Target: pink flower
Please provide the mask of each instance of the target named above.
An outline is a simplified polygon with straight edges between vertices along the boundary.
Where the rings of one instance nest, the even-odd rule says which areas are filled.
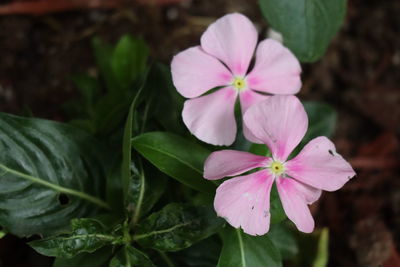
[[[191,47],[176,55],[173,59],[171,65],[172,78],[175,86],[180,94],[189,99],[185,102],[182,114],[184,123],[193,134],[202,141],[216,145],[231,145],[235,140],[237,128],[234,113],[235,102],[239,95],[241,105],[242,115],[252,105],[269,97],[264,94],[295,94],[300,90],[301,84],[300,76],[301,68],[299,62],[291,52],[276,41],[269,39],[260,42],[256,51],[257,37],[257,32],[254,26],[248,18],[240,14],[235,13],[226,15],[210,25],[201,38],[201,46]],[[255,51],[255,66],[249,73],[249,65]],[[248,140],[255,140],[244,126],[244,133]],[[217,87],[221,87],[214,92],[204,95],[207,91]]]
[[[235,229],[240,227],[247,233],[253,235],[262,235],[269,231],[270,218],[269,206],[271,186],[275,180],[284,210],[288,218],[293,221],[300,231],[308,233],[314,230],[314,221],[307,206],[317,200],[321,194],[321,190],[334,191],[341,187],[356,174],[349,163],[336,153],[334,144],[325,137],[318,137],[310,141],[295,158],[288,160],[288,156],[300,142],[305,135],[308,125],[308,119],[303,106],[295,96],[271,96],[270,98],[250,108],[244,116],[244,122],[255,138],[269,147],[272,154],[271,158],[233,150],[223,150],[212,153],[205,162],[204,175],[206,179],[214,180],[229,176],[235,176],[257,168],[261,168],[252,173],[226,180],[218,187],[213,205],[218,215],[225,218]]]

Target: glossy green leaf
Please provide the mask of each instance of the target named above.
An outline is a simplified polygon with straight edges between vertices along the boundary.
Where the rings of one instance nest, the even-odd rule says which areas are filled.
[[[135,267],[133,266],[142,267],[153,267],[154,265],[146,254],[131,246],[126,246],[122,248],[121,248],[112,259],[110,263],[109,267]]]
[[[98,143],[93,137],[84,132],[64,124],[38,119],[29,119],[0,113],[0,170],[1,174],[0,193],[0,225],[12,233],[19,236],[29,236],[35,234],[49,235],[60,231],[68,226],[72,218],[87,216],[95,213],[98,208],[109,209],[109,205],[102,200],[104,193],[104,183],[106,174],[107,162],[102,144]]]
[[[174,134],[165,132],[151,132],[135,137],[132,141],[133,147],[144,157],[163,172],[179,181],[180,182],[192,188],[202,192],[212,192],[215,188],[214,184],[203,178],[203,165],[210,152],[206,149],[199,145]]]
[[[271,157],[271,153],[267,146],[264,144],[257,144],[253,143],[250,147],[249,151],[250,153],[258,155],[263,156]]]
[[[164,207],[161,211],[154,213],[144,220],[139,223],[134,239],[137,242],[143,247],[155,249],[161,251],[177,251],[186,248],[199,241],[208,237],[218,231],[224,221],[217,217],[212,207],[208,206],[196,206],[188,204],[181,204],[173,203]]]
[[[283,37],[284,43],[302,62],[313,62],[319,59],[325,52],[331,40],[336,34],[343,22],[346,10],[346,0],[336,0],[332,1],[320,0],[259,0],[262,13],[272,27],[274,29],[281,33]]]
[[[272,225],[267,235],[274,244],[276,248],[278,248],[283,259],[286,260],[290,259],[296,256],[299,252],[298,247],[296,240],[291,231],[284,223],[279,223],[281,224],[276,224]]]
[[[92,253],[82,253],[74,257],[69,259],[65,258],[56,258],[54,262],[53,267],[99,267],[104,266],[105,263],[109,261],[112,255],[112,249],[110,246],[106,246]]]
[[[315,102],[303,102],[304,107],[307,113],[309,120],[309,127],[307,132],[302,142],[305,143],[316,137],[321,136],[325,136],[330,137],[334,134],[337,118],[337,113],[332,106],[323,103]]]
[[[134,170],[132,173],[131,181],[129,185],[128,198],[128,208],[131,208],[133,216],[132,217],[133,223],[136,224],[142,216],[146,215],[158,200],[161,196],[165,189],[166,183],[166,178],[164,174],[153,168],[143,168],[141,163],[141,168],[135,174]]]
[[[111,66],[115,76],[121,87],[126,88],[130,86],[131,84],[138,76],[141,73],[145,70],[149,51],[146,45],[143,40],[136,39],[128,35],[125,35],[120,39],[113,52],[111,60]]]
[[[91,253],[108,244],[115,242],[118,238],[106,232],[105,226],[97,220],[84,218],[86,219],[73,219],[71,222],[72,231],[71,233],[43,239],[30,242],[29,245],[39,253],[48,256],[67,258],[71,258],[83,252]]]
[[[231,266],[240,267],[267,266],[269,267],[282,266],[281,256],[278,250],[270,240],[267,235],[261,236],[252,236],[245,234],[240,230],[229,227],[223,231],[221,233],[223,241],[223,246],[217,267],[233,267]]]

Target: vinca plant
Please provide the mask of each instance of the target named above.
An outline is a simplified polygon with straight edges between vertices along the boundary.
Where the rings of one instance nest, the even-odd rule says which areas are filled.
[[[54,258],[54,266],[110,267],[131,266],[263,267],[282,266],[285,260],[296,266],[326,266],[329,229],[316,229],[309,205],[317,201],[323,192],[339,190],[356,174],[349,164],[336,150],[329,138],[335,130],[336,114],[332,107],[324,103],[301,101],[296,95],[302,88],[301,62],[313,62],[321,58],[342,23],[345,12],[345,1],[260,0],[259,4],[269,26],[281,33],[283,42],[261,37],[250,18],[238,13],[224,15],[208,26],[196,46],[188,48],[176,54],[167,65],[149,57],[149,49],[144,40],[128,35],[123,36],[114,46],[96,37],[91,41],[99,75],[75,74],[70,77],[79,90],[81,98],[64,104],[64,108],[71,120],[65,123],[0,113],[0,213],[1,237],[8,234],[25,238],[30,246],[39,253]]]

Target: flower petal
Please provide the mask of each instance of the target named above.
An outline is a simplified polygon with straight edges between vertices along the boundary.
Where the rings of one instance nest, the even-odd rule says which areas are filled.
[[[266,144],[270,149],[274,158],[281,161],[285,161],[288,156],[299,143],[304,136],[308,125],[308,118],[303,106],[296,96],[289,95],[275,95],[264,101],[249,108],[244,117],[244,122],[254,136]]]
[[[295,56],[285,47],[280,43],[271,39],[267,39],[259,43],[256,53],[256,59],[254,69],[247,75],[248,84],[251,89],[274,94],[296,94],[300,89],[302,84],[300,79],[301,67],[299,62]]]
[[[242,115],[244,115],[248,108],[260,102],[269,98],[269,96],[258,93],[252,90],[248,89],[249,90],[244,91],[239,94],[241,109]],[[255,137],[244,123],[243,124],[243,131],[245,138],[251,142],[256,143],[262,143],[262,141],[261,141]]]
[[[201,45],[204,51],[214,56],[219,59],[227,65],[235,75],[244,76],[246,73],[257,43],[257,31],[251,21],[243,15],[237,13],[233,13],[224,16],[211,24],[201,37]]]
[[[247,152],[231,150],[222,150],[211,153],[209,157],[206,160],[204,166],[204,178],[211,180],[223,178],[229,176],[234,176],[245,172],[255,168],[268,166],[267,165],[270,160],[269,158],[252,154]]]
[[[191,98],[198,97],[209,90],[218,86],[226,86],[232,81],[232,75],[228,69],[217,59],[204,52],[199,46],[189,48],[181,52],[174,57],[171,63],[171,70],[173,82],[179,93],[186,98]]]
[[[286,163],[287,173],[289,175],[297,180],[316,188],[328,191],[334,191],[340,188],[350,179],[355,176],[355,172],[348,162],[343,157],[336,153],[334,144],[327,137],[317,137],[309,142],[296,157]]]
[[[196,98],[188,100],[184,103],[184,107],[182,113],[183,121],[193,135],[194,134],[199,139],[205,142],[215,145],[231,145],[235,140],[237,128],[234,113],[234,109],[237,92],[232,88],[229,87],[220,89],[210,94]]]
[[[285,212],[287,216],[291,221],[295,223],[296,227],[302,232],[309,233],[313,231],[314,227],[314,221],[307,205],[307,201],[304,197],[303,192],[299,192],[296,183],[299,183],[293,179],[289,178],[279,178],[276,180],[278,192]]]
[[[292,184],[295,186],[297,191],[301,194],[306,201],[307,204],[312,204],[316,201],[318,200],[322,193],[322,190],[318,189],[300,182],[298,181]]]
[[[270,193],[273,179],[267,170],[262,170],[251,174],[230,179],[221,184],[217,189],[217,190],[214,202],[214,206],[218,216],[224,217],[233,227],[237,228],[241,227],[245,233],[252,235],[262,235],[268,232],[270,221],[270,213],[269,209],[270,203]]]

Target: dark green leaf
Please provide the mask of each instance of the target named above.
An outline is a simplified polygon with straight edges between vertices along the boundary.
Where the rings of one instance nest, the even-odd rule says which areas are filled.
[[[91,253],[110,243],[116,241],[117,237],[111,235],[106,232],[105,226],[98,221],[93,219],[75,219],[71,221],[72,233],[29,242],[29,245],[37,251],[37,252],[47,256],[52,256],[64,258],[71,258],[83,252]]]
[[[214,190],[215,186],[210,182],[203,178],[203,163],[210,153],[208,150],[177,135],[165,132],[151,132],[135,137],[132,141],[133,147],[144,157],[163,172],[179,181],[180,182],[194,189],[204,192],[209,192]]]
[[[306,143],[310,141],[310,140],[319,136],[324,136],[331,137],[335,130],[336,122],[337,118],[337,114],[333,107],[327,104],[315,102],[303,102],[306,111],[309,119],[309,127],[307,132],[305,136],[301,142]]]
[[[104,80],[106,84],[107,89],[111,92],[118,87],[118,83],[111,66],[111,58],[114,50],[112,46],[99,38],[96,37],[92,39],[92,46],[94,51],[94,55],[96,60],[96,63],[100,71],[101,76]]]
[[[272,224],[278,223],[286,219],[286,215],[283,208],[277,189],[276,184],[274,183],[271,190],[270,197],[270,206],[271,220],[271,224]]]
[[[138,76],[141,73],[145,70],[148,56],[148,49],[146,45],[143,40],[136,39],[128,35],[126,35],[121,38],[116,46],[114,51],[112,55],[111,65],[114,75],[117,79],[122,88],[128,88],[131,84]]]
[[[197,243],[192,246],[177,253],[173,253],[174,258],[182,264],[182,266],[193,267],[215,267],[217,264],[220,252],[221,252],[221,242],[217,242],[219,241],[216,235],[215,235],[208,238]]]
[[[27,236],[35,234],[49,235],[68,227],[69,223],[72,218],[87,216],[96,213],[96,207],[109,209],[109,205],[100,198],[104,193],[103,184],[105,180],[107,164],[103,146],[92,137],[84,132],[64,124],[38,119],[28,119],[0,113],[0,168],[1,172],[0,195],[0,224],[12,233],[19,236]]]
[[[169,68],[162,64],[154,64],[150,73],[150,76],[146,85],[146,89],[154,93],[154,103],[151,107],[158,121],[167,131],[180,134],[187,131],[181,119],[181,114],[183,107],[184,99],[177,91],[172,82],[171,72]]]
[[[221,232],[223,241],[223,246],[217,267],[242,267],[265,266],[271,267],[278,266],[282,266],[281,256],[278,250],[270,240],[267,235],[261,236],[252,236],[245,234],[240,230],[229,227]]]
[[[90,76],[83,74],[78,74],[71,76],[71,80],[74,82],[85,101],[86,105],[90,106],[95,102],[95,98],[99,95],[100,91],[100,85],[97,79],[94,78]]]
[[[98,250],[93,253],[82,253],[70,259],[62,258],[56,258],[54,262],[53,267],[99,267],[104,266],[104,265],[111,257],[112,252],[112,248],[108,246],[107,246]]]
[[[256,143],[252,144],[249,150],[249,152],[257,155],[271,157],[271,153],[267,146],[264,144],[254,144]]]
[[[109,267],[135,267],[133,266],[142,267],[151,267],[155,266],[153,264],[147,255],[135,248],[131,246],[125,246],[118,251],[111,261]]]
[[[140,218],[147,213],[151,209],[161,196],[165,189],[166,183],[166,178],[164,174],[153,168],[141,168],[141,170],[137,173],[132,172],[131,182],[129,186],[128,199],[128,203],[132,210],[133,215],[132,219],[133,223],[137,223]]]
[[[276,224],[272,225],[268,233],[268,236],[270,239],[279,250],[281,254],[283,259],[286,260],[290,259],[294,257],[298,254],[298,246],[296,240],[291,231],[284,223],[279,223],[281,224]]]
[[[299,250],[299,254],[296,261],[297,265],[300,266],[325,267],[327,265],[329,258],[329,230],[326,228],[315,230],[312,234],[306,234],[298,233]]]
[[[346,0],[336,0],[332,1],[322,0],[259,0],[262,12],[264,16],[273,28],[283,35],[284,44],[291,49],[298,58],[304,62],[313,62],[319,59],[325,52],[327,47],[332,39],[336,34],[343,22],[346,10]]]
[[[164,207],[161,211],[154,213],[144,220],[139,223],[134,240],[138,242],[143,247],[155,249],[161,251],[177,251],[186,248],[199,241],[212,235],[221,227],[223,220],[217,217],[212,207],[200,206],[195,206],[187,204],[181,204],[173,203]]]

